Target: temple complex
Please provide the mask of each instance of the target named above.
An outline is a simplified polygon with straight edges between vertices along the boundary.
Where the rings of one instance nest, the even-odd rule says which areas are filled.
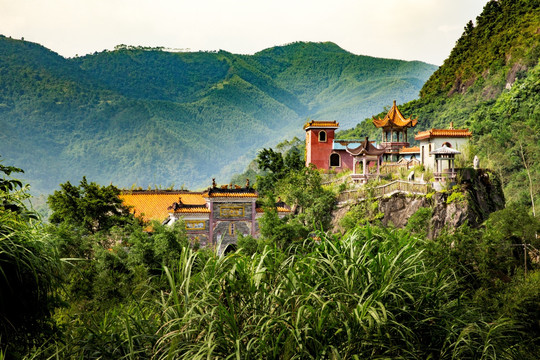
[[[171,225],[180,219],[183,219],[187,235],[192,241],[197,242],[202,246],[216,246],[220,243],[222,251],[230,244],[235,244],[239,234],[257,237],[259,233],[258,220],[265,211],[257,205],[258,194],[247,182],[245,187],[228,185],[218,186],[214,182],[210,188],[202,192],[155,190],[140,190],[124,191],[120,196],[124,204],[131,207],[134,214],[141,217],[146,221],[155,220],[165,224]],[[291,212],[290,208],[280,201],[276,206],[278,216],[283,217]]]
[[[409,139],[410,132],[418,124],[418,119],[407,118],[401,113],[394,100],[393,105],[384,118],[372,118],[373,123],[376,127],[381,129],[381,143],[368,140],[345,140],[335,139],[335,132],[340,125],[335,121],[320,121],[310,120],[303,126],[306,133],[306,167],[311,164],[320,169],[333,170],[338,172],[348,169],[352,171],[351,177],[356,181],[365,182],[369,179],[379,177],[382,168],[385,173],[394,172],[401,168],[409,169],[420,164],[434,172],[436,181],[455,178],[455,156],[462,152],[458,151],[466,144],[472,133],[467,129],[454,129],[452,122],[449,129],[433,129],[419,132],[413,140],[419,142],[419,146],[410,146]]]
[[[314,166],[319,169],[342,171],[348,169],[352,171],[351,178],[356,182],[365,183],[380,176],[383,168],[394,172],[401,168],[408,169],[419,164],[433,171],[436,182],[456,179],[455,158],[471,136],[469,129],[454,129],[452,122],[449,129],[433,129],[419,132],[414,138],[420,145],[411,147],[408,140],[409,132],[416,126],[418,119],[405,118],[394,101],[393,105],[384,118],[373,118],[373,124],[382,131],[380,144],[368,139],[358,140],[345,140],[335,139],[335,132],[340,126],[336,121],[322,121],[310,120],[303,126],[306,133],[306,166]],[[222,252],[229,244],[235,244],[239,234],[257,237],[259,233],[258,220],[264,212],[257,204],[258,194],[248,181],[244,187],[229,185],[217,186],[214,180],[207,190],[201,192],[181,191],[144,190],[124,191],[120,196],[125,205],[130,206],[134,214],[141,217],[146,221],[154,220],[170,225],[182,219],[189,238],[203,246],[220,246]],[[290,207],[279,201],[275,206],[279,216],[283,217],[291,212]]]

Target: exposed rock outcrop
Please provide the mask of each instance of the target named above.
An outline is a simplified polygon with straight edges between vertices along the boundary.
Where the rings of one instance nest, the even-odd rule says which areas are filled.
[[[436,238],[443,229],[454,229],[466,223],[473,227],[478,226],[484,222],[492,212],[503,209],[505,205],[504,196],[500,182],[494,173],[482,169],[476,170],[467,168],[461,171],[459,188],[450,191],[433,193],[427,196],[411,195],[400,193],[391,196],[378,199],[364,200],[365,201],[377,201],[379,215],[376,221],[380,221],[383,226],[394,226],[398,228],[403,228],[407,225],[409,218],[421,208],[432,208],[432,216],[426,231],[428,238]],[[334,230],[342,231],[339,225],[340,220],[355,204],[348,204],[337,209],[334,213]]]
[[[399,193],[392,196],[379,199],[379,211],[384,214],[384,217],[380,220],[384,226],[392,225],[399,228],[405,227],[409,218],[421,207],[430,207],[430,201],[424,196],[409,196]]]

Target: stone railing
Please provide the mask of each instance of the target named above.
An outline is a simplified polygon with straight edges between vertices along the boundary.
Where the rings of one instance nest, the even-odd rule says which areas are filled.
[[[433,191],[431,183],[426,183],[410,182],[401,180],[397,180],[390,183],[371,188],[364,187],[356,189],[344,191],[338,194],[338,203],[344,203],[353,200],[363,200],[367,198],[376,198],[384,196],[388,196],[399,192],[403,193],[412,194],[425,195],[432,191]]]

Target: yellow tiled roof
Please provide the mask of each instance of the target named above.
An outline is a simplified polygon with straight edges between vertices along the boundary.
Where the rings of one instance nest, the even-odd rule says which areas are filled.
[[[402,148],[399,152],[400,153],[418,153],[420,152],[420,148],[416,146],[412,147],[406,148]]]
[[[467,129],[433,129],[429,130],[420,132],[415,136],[415,140],[422,140],[431,138],[436,137],[469,137],[473,134]]]
[[[304,130],[312,127],[317,128],[338,128],[340,124],[335,121],[319,121],[313,120],[306,122],[306,123],[303,128]]]
[[[143,220],[147,221],[154,220],[162,221],[167,218],[169,212],[168,207],[180,199],[184,204],[205,206],[206,202],[201,193],[189,193],[177,191],[125,191],[120,195],[120,199],[123,201],[124,205],[132,207],[131,211],[137,216],[142,216]]]
[[[373,123],[377,128],[384,127],[391,125],[395,127],[414,127],[417,123],[417,119],[412,119],[410,118],[406,119],[399,110],[396,104],[395,99],[392,107],[384,118],[385,119],[377,119],[373,116]]]

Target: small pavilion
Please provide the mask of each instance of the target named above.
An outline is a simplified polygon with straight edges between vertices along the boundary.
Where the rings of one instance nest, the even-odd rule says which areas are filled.
[[[409,146],[407,134],[407,129],[416,126],[418,119],[405,118],[398,108],[394,99],[392,107],[383,119],[373,117],[373,124],[378,128],[382,128],[382,133],[381,148],[385,148],[385,161],[398,161],[400,150]]]
[[[447,181],[445,180],[453,181],[456,179],[455,162],[455,156],[462,153],[459,151],[445,145],[441,147],[436,149],[429,154],[434,155],[435,159],[435,168],[434,177],[436,181]]]
[[[346,151],[353,156],[354,161],[353,172],[351,176],[354,181],[359,181],[366,184],[370,177],[377,177],[380,175],[380,171],[381,157],[385,153],[385,149],[380,149],[374,146],[368,139],[367,136],[364,141],[357,147],[352,149],[347,146]],[[369,174],[369,163],[374,161],[377,165],[377,170],[376,174]],[[357,170],[360,163],[362,164],[362,173],[360,174]]]

